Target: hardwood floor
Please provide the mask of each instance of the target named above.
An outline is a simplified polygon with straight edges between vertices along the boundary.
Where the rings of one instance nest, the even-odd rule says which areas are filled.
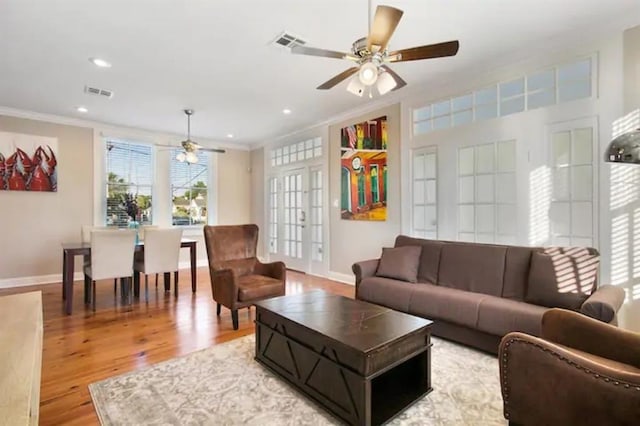
[[[207,268],[198,268],[198,290],[195,295],[191,291],[189,271],[185,270],[180,273],[179,296],[175,298],[172,291],[165,294],[161,282],[156,292],[155,284],[150,283],[149,302],[145,302],[143,288],[141,298],[130,305],[122,305],[119,296],[114,296],[112,281],[98,282],[97,287],[97,307],[95,312],[83,304],[82,282],[75,282],[73,315],[64,315],[60,283],[39,286],[0,290],[0,296],[30,291],[41,290],[43,295],[44,335],[40,414],[40,425],[56,425],[65,424],[80,425],[99,424],[88,389],[90,383],[144,367],[239,337],[254,333],[254,310],[242,310],[239,315],[239,330],[233,331],[230,311],[224,308],[220,317],[216,317]],[[318,288],[350,297],[354,297],[354,287],[325,279],[288,271],[287,280],[287,294],[301,293]]]

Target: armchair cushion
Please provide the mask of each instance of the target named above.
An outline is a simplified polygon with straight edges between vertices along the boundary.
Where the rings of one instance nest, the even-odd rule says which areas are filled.
[[[392,248],[383,248],[382,255],[380,259],[376,273],[376,276],[396,279],[413,283],[417,282],[417,277],[422,247],[420,246],[403,246]]]
[[[285,290],[284,284],[281,280],[261,275],[247,275],[237,278],[238,292],[238,300],[241,302],[253,301],[269,297],[279,296],[284,294]]]
[[[598,256],[585,253],[579,256],[561,253],[553,254],[534,252],[532,256],[525,301],[533,304],[550,307],[556,307],[577,310],[595,289],[598,266]]]

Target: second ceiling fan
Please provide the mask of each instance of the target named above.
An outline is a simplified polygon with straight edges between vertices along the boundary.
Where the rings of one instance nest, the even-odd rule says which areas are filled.
[[[361,97],[367,88],[371,88],[375,84],[381,95],[405,86],[407,83],[387,65],[387,63],[404,62],[425,59],[453,56],[458,52],[459,44],[457,40],[388,52],[387,46],[403,14],[403,11],[389,6],[379,5],[377,9],[368,36],[354,42],[350,53],[329,50],[299,45],[292,47],[292,53],[306,55],[349,60],[357,64],[316,87],[320,90],[327,90],[357,73],[358,77],[351,80],[346,90]]]

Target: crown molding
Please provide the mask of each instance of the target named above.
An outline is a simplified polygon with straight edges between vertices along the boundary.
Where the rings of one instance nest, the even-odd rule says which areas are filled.
[[[125,135],[132,138],[137,136],[146,140],[152,140],[157,139],[181,141],[186,135],[164,132],[141,128],[122,126],[116,124],[57,115],[18,109],[0,105],[0,115],[33,120],[57,124],[88,128],[92,128],[98,131],[102,135],[116,135],[120,136]],[[227,142],[222,142],[202,137],[194,136],[202,145],[208,148],[223,148],[231,150],[247,151],[251,151],[251,146],[247,144],[231,144]],[[175,148],[179,148],[178,141]]]

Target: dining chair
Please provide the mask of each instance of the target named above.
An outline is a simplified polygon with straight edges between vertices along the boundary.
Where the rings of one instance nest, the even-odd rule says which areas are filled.
[[[147,230],[156,229],[157,229],[160,227],[156,225],[143,225],[139,228],[138,233],[140,242],[145,240],[145,234]]]
[[[104,230],[95,230],[91,232],[91,261],[89,265],[85,265],[84,269],[85,281],[85,288],[91,283],[91,295],[93,308],[94,312],[96,308],[96,281],[108,279],[116,279],[121,278],[131,294],[131,289],[133,270],[133,263],[135,248],[135,230],[120,230],[116,231]]]
[[[101,226],[87,225],[81,225],[81,243],[91,244],[91,232],[97,230],[118,230],[114,227]],[[91,292],[90,285],[85,279],[85,303],[90,303],[89,296]],[[83,267],[90,266],[91,260],[91,255],[88,256],[84,256],[83,263]],[[114,295],[117,290],[117,278],[114,281]]]
[[[144,250],[143,259],[136,258],[134,265],[134,272],[145,274],[145,297],[148,302],[148,276],[151,274],[156,274],[156,287],[157,285],[157,274],[174,272],[174,288],[175,296],[178,296],[179,266],[179,258],[183,229],[179,228],[147,228],[145,232]]]

